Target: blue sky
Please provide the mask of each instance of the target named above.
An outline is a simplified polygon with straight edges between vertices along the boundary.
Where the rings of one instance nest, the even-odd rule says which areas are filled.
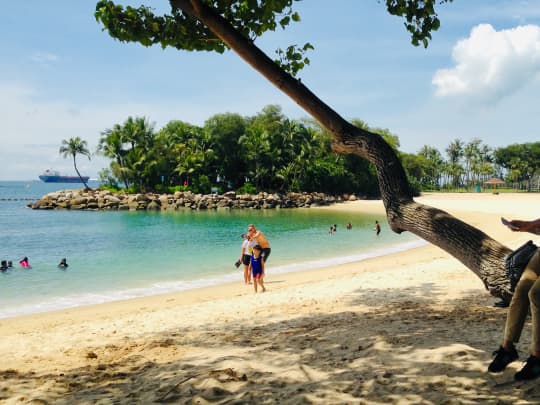
[[[540,118],[538,96],[540,89],[540,1],[457,0],[440,8],[441,28],[427,49],[413,47],[401,19],[389,15],[377,0],[306,0],[297,4],[303,21],[286,31],[272,33],[257,42],[271,57],[276,47],[311,42],[316,48],[309,55],[312,63],[300,75],[304,84],[345,118],[360,118],[371,126],[387,128],[399,137],[402,151],[414,153],[427,144],[438,148],[442,153],[451,141],[458,138],[466,142],[478,137],[488,145],[496,147],[516,142],[534,142],[539,140]],[[44,169],[51,168],[73,175],[72,163],[58,154],[61,141],[77,135],[86,140],[91,150],[95,150],[102,131],[124,121],[129,115],[147,117],[159,129],[170,120],[177,119],[200,125],[213,114],[231,112],[247,116],[255,114],[268,104],[279,104],[290,118],[302,118],[308,115],[231,52],[225,54],[193,53],[121,43],[109,37],[93,19],[94,1],[55,0],[51,2],[28,0],[2,4],[3,22],[0,26],[0,180],[34,180]],[[91,160],[79,156],[78,164],[82,173],[94,177],[109,161],[94,155]],[[168,0],[148,2],[160,9],[167,9]],[[120,4],[137,5],[141,2],[119,0]]]

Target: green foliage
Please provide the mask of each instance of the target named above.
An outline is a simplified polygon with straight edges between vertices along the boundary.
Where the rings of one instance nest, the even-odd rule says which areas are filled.
[[[79,137],[75,137],[68,140],[62,140],[62,145],[59,150],[59,152],[64,158],[71,157],[75,158],[75,156],[79,154],[87,156],[90,161],[91,154],[87,146],[87,141],[83,140]]]
[[[94,17],[112,37],[124,42],[138,42],[144,46],[159,44],[162,48],[173,47],[180,50],[195,51],[211,51],[222,53],[229,48],[227,44],[197,18],[198,11],[195,7],[200,7],[203,14],[212,15],[223,19],[222,23],[230,24],[238,33],[253,42],[269,31],[275,31],[278,27],[285,29],[293,22],[301,21],[299,14],[293,10],[293,3],[300,0],[214,0],[202,1],[194,7],[191,2],[170,1],[171,9],[169,13],[160,16],[155,14],[152,8],[147,6],[132,7],[119,5],[112,1],[101,0],[96,3]],[[453,1],[451,0],[385,0],[388,13],[405,18],[404,26],[411,35],[411,43],[417,47],[421,42],[427,48],[432,32],[439,29],[440,23],[435,9],[437,5]],[[278,58],[276,62],[283,70],[294,76],[311,61],[304,54],[314,48],[309,42],[301,47],[294,45],[276,51]]]
[[[162,48],[173,47],[180,50],[193,51],[211,51],[222,53],[228,49],[227,45],[207,27],[191,15],[194,11],[190,13],[175,7],[171,1],[171,12],[161,16],[155,15],[151,7],[144,6],[136,7],[117,5],[112,1],[102,0],[97,2],[94,15],[112,37],[124,42],[138,42],[144,46],[159,44]],[[249,0],[214,0],[202,2],[200,6],[208,13],[215,13],[233,26],[235,30],[249,40],[253,41],[268,31],[274,31],[279,27],[284,29],[291,23],[300,21],[300,15],[292,9],[293,2],[299,0],[267,0],[263,1]],[[311,61],[304,54],[314,47],[307,42],[302,48],[295,45],[288,46],[285,51],[277,50],[279,58],[276,62],[293,76]]]
[[[114,160],[110,168],[114,176],[122,182],[127,187],[139,191],[143,191],[160,182],[159,164],[160,160],[158,155],[147,153],[155,147],[155,138],[154,125],[149,123],[146,118],[138,118],[128,117],[123,124],[117,124],[101,133],[101,137],[98,146],[97,152]]]
[[[109,170],[112,176],[134,191],[156,190],[162,192],[188,189],[197,193],[209,193],[212,187],[217,187],[219,191],[232,190],[253,193],[260,191],[284,192],[293,191],[318,191],[330,193],[357,193],[367,195],[377,195],[377,184],[374,170],[371,165],[357,156],[340,156],[333,153],[330,148],[332,137],[313,122],[302,122],[291,120],[284,116],[279,106],[269,105],[253,117],[242,117],[237,114],[218,114],[210,117],[201,128],[179,121],[171,121],[156,133],[145,119],[129,117],[125,122],[103,131],[98,148],[99,152],[112,159]]]
[[[112,185],[119,182],[134,192],[155,190],[170,193],[188,190],[198,193],[209,193],[214,186],[220,191],[235,190],[240,193],[305,191],[310,192],[325,192],[330,194],[351,193],[378,197],[378,185],[374,166],[356,155],[337,155],[331,151],[332,136],[317,123],[311,120],[295,121],[286,117],[279,106],[269,105],[253,117],[244,117],[233,113],[217,114],[207,119],[203,128],[180,121],[171,121],[156,133],[147,119],[129,117],[126,121],[102,132],[98,151],[112,159],[109,169],[101,173],[102,180]],[[466,143],[458,139],[453,140],[445,150],[447,156],[446,161],[437,149],[424,145],[417,154],[399,152],[399,138],[387,129],[371,128],[362,120],[352,120],[355,125],[370,132],[380,134],[397,152],[414,192],[447,189],[469,191],[496,173],[501,176],[505,173],[508,180],[529,182],[540,172],[540,143],[517,144],[494,151],[477,138]]]
[[[100,190],[105,191],[109,191],[113,193],[117,193],[121,190],[119,187],[115,187],[111,185],[107,184],[100,184],[98,188]]]
[[[206,27],[177,9],[172,9],[170,14],[162,16],[156,16],[150,7],[142,6],[136,8],[129,6],[124,7],[111,1],[104,0],[96,2],[95,17],[108,31],[111,36],[123,42],[138,42],[145,46],[160,44],[162,48],[169,46],[179,49],[191,51],[214,51],[222,53],[226,50],[226,45],[221,41]]]
[[[531,181],[534,176],[540,174],[540,142],[536,142],[534,143],[514,144],[504,147],[496,149],[494,153],[495,162],[504,168],[508,170],[508,179],[514,181],[527,181],[529,191],[531,188]]]
[[[211,191],[212,187],[212,183],[207,175],[202,174],[194,178],[191,186],[191,190],[195,193],[205,194],[209,194]]]
[[[100,189],[117,190],[119,190],[118,180],[117,179],[113,174],[111,170],[107,168],[103,168],[98,174],[98,175],[100,182]]]
[[[245,182],[241,187],[236,190],[236,193],[241,194],[256,194],[257,192],[257,190],[255,186],[249,182]]]
[[[418,46],[421,42],[426,49],[430,40],[432,39],[431,32],[439,30],[440,24],[435,8],[437,4],[440,4],[452,2],[454,0],[386,0],[387,9],[390,14],[403,17],[405,19],[404,26],[411,35],[411,41],[414,46]]]
[[[296,76],[300,70],[302,70],[305,66],[310,64],[310,60],[304,55],[308,50],[312,50],[315,48],[309,43],[305,43],[302,48],[295,45],[288,46],[285,51],[280,48],[275,51],[278,56],[278,58],[275,62],[284,70],[288,72],[293,76]]]

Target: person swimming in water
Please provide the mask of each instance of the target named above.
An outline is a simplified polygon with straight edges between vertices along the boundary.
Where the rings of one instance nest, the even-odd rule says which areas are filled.
[[[26,268],[31,268],[31,266],[30,265],[27,257],[25,257],[19,261],[19,262],[21,266],[21,267]]]
[[[380,223],[379,225],[378,221],[375,221],[375,225],[374,230],[376,232],[376,236],[378,236],[380,234],[381,230]]]
[[[67,258],[62,258],[59,264],[58,263],[58,268],[64,269],[68,267],[68,265],[66,259]]]

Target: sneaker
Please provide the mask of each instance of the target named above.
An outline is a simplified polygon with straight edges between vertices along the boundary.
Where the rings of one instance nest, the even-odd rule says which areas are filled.
[[[516,373],[514,377],[516,381],[530,380],[535,378],[540,377],[540,358],[531,355],[527,360],[524,366],[520,371]]]
[[[495,302],[493,306],[495,307],[504,308],[509,307],[509,303],[507,301],[503,300],[500,301],[496,302]]]
[[[488,371],[493,373],[502,372],[506,368],[508,364],[518,359],[519,356],[517,351],[513,345],[511,349],[507,350],[500,346],[498,350],[494,351],[493,354],[495,357],[491,363],[488,367]]]

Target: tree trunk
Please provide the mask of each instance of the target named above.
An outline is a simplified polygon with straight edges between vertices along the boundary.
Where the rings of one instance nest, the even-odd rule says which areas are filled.
[[[76,163],[76,156],[77,155],[73,154],[73,161],[75,170],[79,178],[84,185],[86,191],[91,190],[91,189],[83,179],[81,175],[78,170]]]
[[[333,150],[339,153],[354,153],[366,159],[375,166],[381,195],[386,211],[387,219],[392,230],[398,233],[408,231],[441,248],[459,260],[482,280],[487,290],[493,295],[507,300],[511,298],[510,286],[504,271],[504,257],[510,250],[484,233],[441,210],[414,202],[405,172],[396,154],[381,136],[358,128],[349,123],[322,101],[303,84],[283,70],[251,41],[243,36],[221,16],[199,0],[170,0],[171,4],[201,22],[251,66],[265,77],[323,125],[334,137]]]

